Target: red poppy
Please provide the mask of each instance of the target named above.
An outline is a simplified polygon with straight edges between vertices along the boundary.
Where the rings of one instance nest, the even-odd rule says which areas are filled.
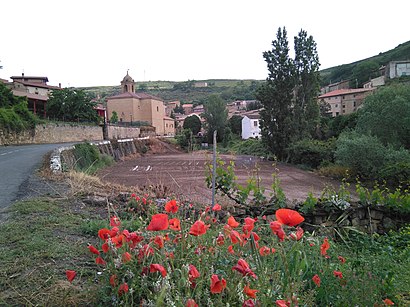
[[[327,251],[330,247],[330,245],[328,241],[328,238],[325,238],[323,243],[320,248],[321,252],[321,255],[325,256],[326,254],[327,256]]]
[[[169,220],[169,228],[172,230],[176,231],[180,231],[181,229],[180,220],[178,218],[174,218]]]
[[[168,274],[167,273],[165,269],[162,265],[158,264],[151,264],[150,267],[150,273],[156,272],[160,272],[162,276],[163,277],[164,277]]]
[[[239,226],[240,225],[235,219],[233,216],[231,216],[229,217],[227,222],[230,227],[235,228]]]
[[[101,257],[97,257],[95,261],[97,263],[95,264],[103,265],[103,267],[106,263]]]
[[[113,226],[115,227],[112,227],[111,231],[110,229],[109,235],[111,238],[115,236],[119,233],[119,228],[117,226]]]
[[[303,236],[304,232],[302,228],[301,227],[297,227],[296,233],[292,233],[288,236],[293,240],[299,241]]]
[[[167,258],[174,259],[175,257],[174,253],[172,252],[168,252],[170,253],[166,252],[166,254],[165,254]]]
[[[215,294],[220,293],[226,288],[226,280],[223,278],[219,279],[218,275],[214,274],[211,277],[211,285],[210,287],[211,293]]]
[[[242,241],[243,241],[241,236],[237,231],[233,230],[232,230],[229,236],[230,236],[231,241],[233,244],[242,243]]]
[[[127,263],[127,262],[131,261],[132,257],[130,253],[129,252],[125,252],[122,256],[122,259],[123,263]]]
[[[186,303],[186,307],[198,307],[198,305],[195,301],[194,299],[188,299]]]
[[[160,249],[164,247],[164,240],[162,236],[156,236],[154,239],[154,244]]]
[[[89,245],[88,247],[91,253],[98,255],[101,253],[92,245]]]
[[[117,285],[118,279],[116,275],[114,273],[112,276],[111,274],[109,281],[111,286],[114,287]]]
[[[272,221],[270,224],[270,227],[273,233],[277,235],[279,239],[279,241],[283,241],[285,237],[285,232],[283,231],[282,224],[280,222],[276,221]]]
[[[107,253],[109,250],[109,245],[106,241],[106,243],[102,244],[102,246],[101,246],[104,253]]]
[[[167,229],[169,224],[168,219],[168,215],[166,214],[156,214],[152,216],[150,224],[148,225],[147,230],[152,231],[158,231],[165,230]]]
[[[67,280],[71,283],[76,276],[77,272],[76,274],[76,271],[72,270],[66,270],[66,276]]]
[[[276,249],[275,248],[271,248],[271,252],[272,254],[276,252]]]
[[[223,245],[225,241],[224,236],[222,233],[220,233],[217,238],[216,241],[217,245],[221,246],[222,245]]]
[[[340,256],[338,256],[338,260],[343,264],[347,261],[346,260],[344,257]]]
[[[256,298],[256,293],[260,291],[259,290],[253,289],[250,288],[249,285],[246,285],[244,288],[244,292],[247,296],[252,298]]]
[[[106,229],[107,228],[103,228],[98,231],[98,235],[102,240],[106,240],[110,238],[110,230]]]
[[[315,283],[317,287],[320,287],[321,280],[319,276],[317,274],[313,276],[312,279],[314,283]]]
[[[126,283],[122,283],[124,284],[121,284],[118,290],[119,297],[120,296],[123,294],[127,293],[129,290],[128,284]]]
[[[189,281],[192,283],[195,279],[200,277],[200,274],[197,269],[194,265],[190,264],[189,267],[188,275],[189,277]]]
[[[275,302],[277,307],[290,307],[290,303],[288,301],[282,300],[276,300],[276,302]]]
[[[125,236],[121,234],[121,235],[114,236],[111,238],[111,242],[118,248],[120,248],[126,240]]]
[[[167,202],[165,206],[165,211],[171,213],[176,213],[178,210],[178,208],[176,200],[172,200],[168,202]]]
[[[141,236],[135,232],[131,232],[133,233],[130,233],[129,240],[130,240],[129,244],[131,248],[135,248],[137,244],[141,242],[142,240],[143,242],[144,237]]]
[[[251,270],[248,263],[243,259],[239,259],[237,264],[231,269],[234,270],[235,270],[242,274],[244,276],[248,276],[248,275],[254,278],[255,279],[257,279],[257,277],[255,273]]]
[[[246,233],[247,233],[253,230],[255,221],[255,219],[248,217],[247,216],[244,220],[245,225],[243,227],[243,232]]]
[[[215,204],[212,209],[214,211],[221,211],[222,208],[221,207],[219,204]]]
[[[277,221],[288,226],[295,226],[299,224],[304,221],[304,219],[297,211],[289,209],[287,209],[281,208],[283,209],[278,209],[275,214]]]
[[[394,305],[394,302],[387,298],[383,300],[384,304],[388,306]]]
[[[235,254],[234,249],[233,251],[233,247],[231,244],[228,248],[228,252],[231,254]]]
[[[343,277],[343,276],[342,272],[334,270],[333,275],[334,273],[334,276],[339,278],[342,279]]]
[[[147,244],[145,244],[139,251],[138,255],[138,259],[141,261],[146,257],[154,255],[154,249],[150,246]]]
[[[259,235],[257,233],[253,232],[251,232],[251,234],[253,238],[253,240],[257,243],[260,239]]]
[[[266,246],[264,246],[260,248],[259,251],[260,255],[262,256],[266,256],[270,254],[270,248]]]
[[[112,216],[110,219],[110,226],[113,227],[118,227],[122,224],[121,223],[120,219],[116,216]]]
[[[242,307],[254,307],[256,306],[254,301],[251,299],[249,299],[245,301],[244,302],[242,305]]]
[[[205,223],[203,221],[199,220],[192,225],[190,229],[189,234],[196,236],[199,236],[205,234],[207,230],[210,226],[211,225],[205,225]]]

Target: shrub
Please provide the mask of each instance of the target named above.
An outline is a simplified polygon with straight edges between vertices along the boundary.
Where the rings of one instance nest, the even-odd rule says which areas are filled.
[[[333,158],[335,147],[335,139],[331,139],[327,141],[314,140],[310,139],[304,139],[293,143],[289,146],[288,151],[290,157],[290,161],[295,164],[299,164],[308,166],[312,168],[317,168],[319,165],[328,163],[333,162],[334,158]]]
[[[113,157],[106,155],[101,155],[98,150],[97,146],[86,143],[76,144],[74,150],[74,156],[76,160],[76,164],[75,166],[77,170],[91,174],[95,173],[98,169],[112,164],[113,162]]]

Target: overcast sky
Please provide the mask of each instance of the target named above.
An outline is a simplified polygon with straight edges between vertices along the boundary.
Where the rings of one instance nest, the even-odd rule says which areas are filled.
[[[1,1],[0,10],[1,39],[0,44],[0,78],[7,79],[23,72],[28,76],[47,76],[50,85],[79,86],[118,85],[128,70],[135,81],[161,80],[178,81],[212,79],[266,79],[267,69],[261,53],[271,49],[271,42],[275,39],[278,27],[286,26],[291,49],[293,49],[293,38],[302,28],[315,39],[322,69],[363,59],[391,49],[402,43],[410,40],[409,12],[410,1],[348,0],[343,1],[319,0],[210,0],[206,1],[188,0],[123,0],[119,1],[105,0],[36,0]]]

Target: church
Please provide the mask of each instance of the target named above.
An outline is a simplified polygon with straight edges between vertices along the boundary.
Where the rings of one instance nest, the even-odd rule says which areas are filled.
[[[157,97],[141,92],[135,93],[135,82],[127,72],[121,83],[121,93],[115,96],[107,97],[107,113],[108,119],[110,119],[114,111],[118,114],[118,122],[131,124],[134,122],[145,122],[154,127],[157,136],[171,135],[175,135],[175,124],[173,119],[165,115],[165,106],[163,100]]]

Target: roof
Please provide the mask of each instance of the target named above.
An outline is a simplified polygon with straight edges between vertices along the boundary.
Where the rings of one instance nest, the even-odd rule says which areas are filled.
[[[182,107],[185,108],[192,108],[193,106],[193,104],[183,104]]]
[[[44,80],[45,82],[49,82],[48,77],[34,76],[27,76],[21,75],[23,76],[11,76],[10,78],[14,80],[15,79],[33,79]]]
[[[325,94],[319,96],[318,98],[325,98],[329,97],[345,95],[358,93],[362,93],[375,90],[372,88],[360,88],[358,89],[341,89],[329,92]]]
[[[123,83],[128,82],[134,82],[134,81],[131,76],[130,77],[127,70],[127,73],[125,77],[124,77],[122,82],[125,82]]]
[[[39,95],[39,94],[30,93],[14,90],[12,91],[14,96],[27,97],[29,99],[37,100],[46,101],[48,100],[48,96]]]
[[[260,115],[255,113],[253,114],[249,114],[243,115],[251,119],[259,119],[260,117]]]
[[[137,93],[125,92],[114,96],[108,97],[107,96],[107,100],[118,99],[132,98],[139,99],[152,99],[162,101],[162,99],[149,94],[143,93],[144,92]]]
[[[163,119],[166,120],[174,121],[174,119],[170,117],[166,116],[164,116]]]
[[[53,89],[61,89],[60,87],[48,85],[47,84],[31,82],[27,82],[18,80],[15,80],[13,81],[24,85],[27,86],[42,88]]]

